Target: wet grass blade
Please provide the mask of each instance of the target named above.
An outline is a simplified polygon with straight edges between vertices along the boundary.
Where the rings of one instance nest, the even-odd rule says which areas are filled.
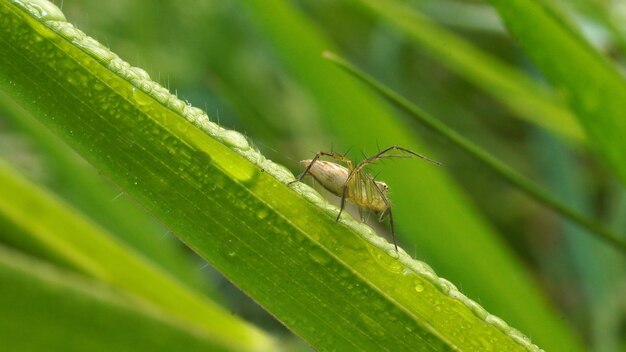
[[[518,41],[520,45],[546,77],[563,95],[589,137],[591,144],[620,178],[622,183],[626,183],[626,141],[624,137],[626,133],[626,81],[623,76],[608,59],[600,55],[573,29],[564,23],[557,14],[541,1],[531,0],[489,0],[496,9],[512,34]]]
[[[156,265],[116,240],[109,234],[80,213],[26,180],[0,160],[0,192],[3,196],[0,200],[0,223],[5,231],[0,235],[1,239],[56,263],[69,267],[128,293],[140,297],[169,315],[194,326],[201,332],[217,347],[224,350],[239,351],[275,350],[272,339],[256,328],[232,316],[228,311],[172,278]]]
[[[626,254],[626,242],[609,228],[562,202],[548,193],[535,183],[521,175],[477,145],[451,129],[435,118],[410,102],[392,90],[357,68],[345,60],[330,52],[325,52],[324,57],[332,61],[347,72],[366,84],[396,105],[408,113],[417,120],[478,160],[495,173],[536,200],[554,211],[587,229],[598,238]]]
[[[394,219],[400,244],[407,240],[417,253],[446,277],[462,287],[466,293],[479,300],[492,311],[496,311],[510,323],[525,331],[532,332],[533,337],[543,348],[579,350],[580,346],[576,338],[545,299],[532,278],[498,234],[483,217],[444,168],[418,162],[405,162],[400,166],[384,168],[384,177],[393,191]],[[320,54],[334,45],[321,29],[287,0],[247,0],[242,2],[268,45],[281,62],[281,69],[290,74],[315,102],[315,108],[328,136],[346,147],[352,146],[370,153],[378,146],[401,145],[437,159],[428,146],[417,138],[415,134],[402,123],[386,103],[373,92],[342,72],[339,68],[323,59]],[[309,146],[315,150],[328,150],[329,144]],[[513,303],[509,297],[516,297],[523,305]]]
[[[44,123],[169,227],[178,237],[294,331],[320,350],[378,351],[392,348],[396,351],[441,351],[486,349],[516,351],[538,351],[526,337],[461,294],[449,281],[437,277],[427,265],[413,260],[403,252],[398,253],[371,229],[347,216],[338,224],[333,220],[338,212],[309,187],[296,183],[292,189],[286,185],[294,176],[280,166],[267,160],[249,145],[245,137],[212,123],[202,111],[187,105],[150,79],[145,71],[128,65],[113,53],[66,22],[64,16],[50,3],[0,0],[0,85]]]
[[[166,230],[161,227],[139,206],[116,188],[50,131],[32,116],[22,109],[4,93],[0,90],[0,116],[10,134],[26,141],[41,164],[40,176],[34,175],[33,179],[58,195],[71,206],[89,215],[90,219],[123,242],[144,255],[164,269],[186,283],[194,287],[207,286],[195,272],[198,264],[184,250],[177,246],[172,246],[177,240],[170,236],[164,234]],[[3,156],[9,162],[13,161],[12,157],[20,157],[16,150],[4,150]],[[23,174],[28,177],[30,170],[24,169]]]

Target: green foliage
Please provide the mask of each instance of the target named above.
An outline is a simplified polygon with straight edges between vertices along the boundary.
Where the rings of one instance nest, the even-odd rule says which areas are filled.
[[[179,348],[186,351],[227,351],[213,344],[191,327],[168,317],[163,316],[157,311],[103,285],[98,282],[90,281],[7,249],[0,247],[0,284],[3,288],[0,292],[2,311],[0,315],[0,327],[3,331],[2,344],[4,349],[12,351],[86,351],[132,351],[143,350],[147,351],[166,350],[166,346]]]
[[[522,73],[470,44],[463,39],[439,27],[411,9],[408,5],[397,4],[393,1],[359,0],[376,15],[380,16],[411,38],[415,40],[418,45],[422,46],[441,63],[463,76],[499,99],[505,104],[511,107],[521,117],[566,137],[580,141],[584,139],[584,135],[571,113],[559,103],[557,97]]]
[[[604,158],[620,178],[626,183],[626,141],[623,137],[626,127],[626,107],[623,103],[626,99],[626,81],[607,59],[598,54],[576,31],[561,21],[554,20],[560,16],[540,1],[510,1],[492,0],[493,5],[499,12],[510,30],[534,62],[567,100],[587,133],[594,141],[594,147]]]
[[[55,263],[71,268],[140,298],[152,304],[176,319],[186,322],[205,334],[215,348],[234,351],[255,350],[261,346],[270,351],[271,342],[269,338],[237,319],[211,301],[190,290],[166,275],[154,265],[116,241],[107,233],[96,226],[77,212],[56,200],[51,196],[22,179],[8,168],[4,163],[0,163],[0,181],[4,189],[3,196],[0,202],[0,221],[4,228],[14,228],[10,232],[0,234],[0,238],[24,251],[34,253]]]
[[[325,52],[324,57],[332,61],[352,75],[366,84],[430,129],[481,162],[488,168],[513,185],[553,210],[590,231],[599,238],[626,254],[626,243],[615,233],[600,223],[553,197],[530,180],[521,175],[499,160],[495,158],[483,149],[454,131],[426,112],[420,109],[390,89],[358,69],[343,59],[330,52]]]
[[[572,338],[547,306],[522,268],[508,252],[493,230],[483,221],[476,211],[464,198],[461,192],[446,173],[445,168],[437,168],[427,163],[404,162],[402,166],[385,168],[384,177],[394,191],[393,198],[396,223],[401,235],[409,237],[430,265],[437,267],[439,273],[462,287],[467,294],[488,303],[489,309],[525,331],[530,331],[542,347],[573,345]],[[372,151],[377,143],[382,146],[398,144],[432,157],[427,148],[385,105],[370,92],[326,62],[321,56],[322,51],[331,47],[330,43],[307,22],[298,11],[282,1],[274,0],[269,2],[276,12],[266,12],[267,1],[247,0],[250,9],[285,64],[316,100],[323,121],[331,133],[349,145],[368,146]],[[507,297],[514,296],[525,302],[524,306],[512,306]],[[513,282],[502,281],[501,277],[517,277]],[[434,242],[433,237],[440,233],[447,234]]]
[[[107,180],[103,180],[96,170],[88,164],[61,140],[33,117],[21,108],[4,93],[0,91],[0,112],[6,124],[10,126],[23,137],[28,137],[27,141],[36,154],[41,158],[42,168],[45,168],[45,175],[32,175],[32,177],[73,206],[89,215],[90,219],[128,245],[159,264],[164,269],[186,283],[198,287],[208,287],[207,283],[194,274],[195,262],[181,248],[175,245],[175,239],[171,236],[166,236],[166,230],[154,222],[152,218],[129,198]],[[0,152],[3,158],[13,162],[28,173],[29,165],[21,165],[19,153],[12,148],[8,148]]]
[[[169,227],[177,236],[295,331],[320,349],[377,350],[394,344],[398,350],[440,350],[490,348],[513,350],[536,349],[517,332],[462,295],[448,281],[437,278],[427,266],[396,252],[369,229],[350,219],[339,227],[329,215],[337,212],[306,187],[298,187],[299,195],[284,185],[292,176],[254,151],[243,136],[211,123],[203,113],[166,93],[141,70],[129,66],[97,43],[74,28],[53,12],[26,11],[4,4],[1,24],[7,49],[0,56],[3,77],[11,77],[10,92],[92,163],[96,165]],[[175,298],[176,288],[156,296],[149,293],[168,289],[168,284],[103,239],[103,234],[93,234],[87,239],[44,235],[37,238],[83,271],[156,301],[166,313],[184,312],[183,318],[205,319],[228,331],[231,336],[217,334],[212,336],[239,342],[235,328],[215,319],[210,311],[186,310],[182,304],[174,305],[167,299],[189,301],[192,296]],[[78,219],[65,219],[67,231],[87,235],[94,231]],[[100,273],[91,261],[103,262],[106,251],[112,255],[107,274]],[[133,284],[141,277],[154,280],[154,286]],[[49,78],[33,83],[29,77],[33,73]],[[50,210],[54,217],[63,221],[63,210]],[[122,267],[134,272],[123,277]],[[48,227],[53,230],[57,225],[52,221]],[[14,222],[25,223],[23,216]],[[96,258],[85,257],[87,251]],[[462,333],[470,328],[473,334]]]
[[[618,57],[623,46],[618,15],[606,2],[492,1],[526,53],[550,80],[542,83],[487,4],[459,0],[381,1],[252,0],[199,2],[103,1],[61,2],[65,14],[47,1],[0,0],[0,159],[0,203],[0,288],[0,320],[10,350],[311,350],[342,350],[493,351],[554,350],[612,352],[620,347],[623,312],[624,255],[571,222],[551,215],[513,190],[481,164],[426,130],[413,117],[429,117],[431,126],[450,126],[445,135],[477,152],[496,171],[520,170],[531,190],[546,189],[539,198],[616,238],[626,227],[626,192],[584,149],[588,146],[601,153],[620,177],[624,175],[619,152],[621,81],[600,49]],[[444,163],[442,168],[409,159],[375,164],[370,171],[389,185],[399,245],[429,264],[415,260],[384,240],[387,224],[372,228],[351,218],[354,208],[348,205],[339,223],[334,220],[339,209],[303,183],[289,184],[294,175],[265,156],[297,169],[298,162],[321,150],[354,148],[351,156],[395,144],[403,145]],[[323,50],[337,52],[369,73],[356,74],[400,106],[399,111],[321,56]],[[610,35],[577,31],[593,21]],[[88,37],[65,20],[66,16],[100,41]],[[504,169],[490,162],[499,159],[512,167]],[[558,68],[558,52],[568,53]],[[151,72],[131,66],[116,54]]]

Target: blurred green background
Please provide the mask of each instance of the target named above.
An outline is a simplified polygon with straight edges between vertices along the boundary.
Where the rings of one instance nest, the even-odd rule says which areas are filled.
[[[566,323],[592,351],[626,351],[626,265],[619,253],[520,193],[464,153],[381,101],[379,110],[357,109],[367,103],[349,100],[355,87],[339,70],[328,69],[317,47],[334,50],[542,186],[552,194],[619,231],[626,232],[626,191],[613,174],[589,151],[585,140],[566,131],[579,130],[565,123],[546,129],[537,121],[550,118],[515,109],[515,97],[500,97],[468,69],[447,61],[444,56],[460,55],[459,46],[439,51],[401,30],[393,21],[372,13],[358,0],[241,1],[212,0],[183,2],[137,0],[87,1],[56,1],[70,22],[104,44],[133,65],[147,70],[151,77],[197,107],[204,108],[214,121],[245,134],[267,157],[299,172],[298,160],[306,159],[321,150],[347,151],[354,160],[375,152],[378,145],[403,144],[444,163],[445,182],[422,183],[421,176],[429,178],[432,166],[404,160],[387,162],[373,169],[391,186],[400,246],[413,256],[430,264],[440,276],[450,279],[467,295],[527,334],[502,302],[520,306],[510,310],[524,310],[524,299],[504,295],[508,287],[516,287],[515,278],[501,277],[486,278],[480,262],[482,257],[495,258],[487,263],[504,261],[532,282],[558,320]],[[293,343],[293,349],[308,348],[242,293],[188,250],[130,199],[4,96],[0,96],[0,153],[11,165],[86,213],[107,230],[156,261],[180,279],[216,299],[235,314]],[[439,28],[524,74],[561,105],[558,97],[507,33],[494,11],[483,1],[416,0],[408,2],[411,10],[428,18]],[[626,21],[626,3],[622,1],[569,0],[554,3],[562,14],[600,51],[624,69]],[[462,261],[455,253],[473,252],[475,262]],[[476,69],[491,65],[477,60]],[[388,226],[374,224],[384,234]],[[465,239],[462,243],[450,239],[452,235]],[[328,71],[338,79],[327,80]]]

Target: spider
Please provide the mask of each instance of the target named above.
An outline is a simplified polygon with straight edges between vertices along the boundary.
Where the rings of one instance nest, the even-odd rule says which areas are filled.
[[[396,240],[390,201],[388,197],[389,186],[384,182],[375,180],[374,176],[365,171],[366,167],[382,159],[418,157],[434,164],[441,165],[440,163],[408,149],[398,146],[391,146],[362,161],[355,166],[352,161],[344,155],[333,152],[319,152],[311,159],[300,161],[300,165],[306,169],[293,181],[288,184],[301,181],[306,174],[311,174],[324,188],[341,198],[340,209],[336,219],[338,221],[344,209],[346,200],[358,206],[362,221],[364,221],[364,211],[368,210],[380,214],[378,221],[382,222],[385,218],[389,218],[393,243],[396,250],[398,249]],[[328,157],[340,162],[345,163],[346,167],[334,162],[319,160],[323,156]],[[404,155],[388,154],[393,151],[405,153]]]

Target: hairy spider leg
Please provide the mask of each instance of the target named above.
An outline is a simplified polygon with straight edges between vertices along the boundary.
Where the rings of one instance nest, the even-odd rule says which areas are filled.
[[[380,189],[378,186],[375,186],[384,202],[385,202],[386,208],[381,214],[379,220],[381,222],[386,218],[384,217],[388,216],[390,220],[390,223],[392,238],[396,252],[398,252],[398,248],[395,234],[395,230],[392,213],[391,205],[389,201],[382,191]]]
[[[363,209],[362,207],[358,207],[360,221],[363,222],[364,222],[364,214]]]
[[[429,162],[433,163],[437,165],[441,165],[441,163],[437,161],[431,159],[425,156],[400,146],[394,145],[386,148],[373,156],[364,160],[357,165],[354,169],[359,171],[371,164],[379,160],[386,158],[400,158],[411,157],[415,156]],[[385,155],[385,154],[394,150],[404,152],[411,155]]]
[[[348,187],[347,186],[347,180],[343,187],[340,205],[340,210],[336,218],[336,222],[338,222],[343,211],[345,206],[346,195]],[[352,175],[352,169],[347,179],[348,181],[350,178],[351,173]]]

